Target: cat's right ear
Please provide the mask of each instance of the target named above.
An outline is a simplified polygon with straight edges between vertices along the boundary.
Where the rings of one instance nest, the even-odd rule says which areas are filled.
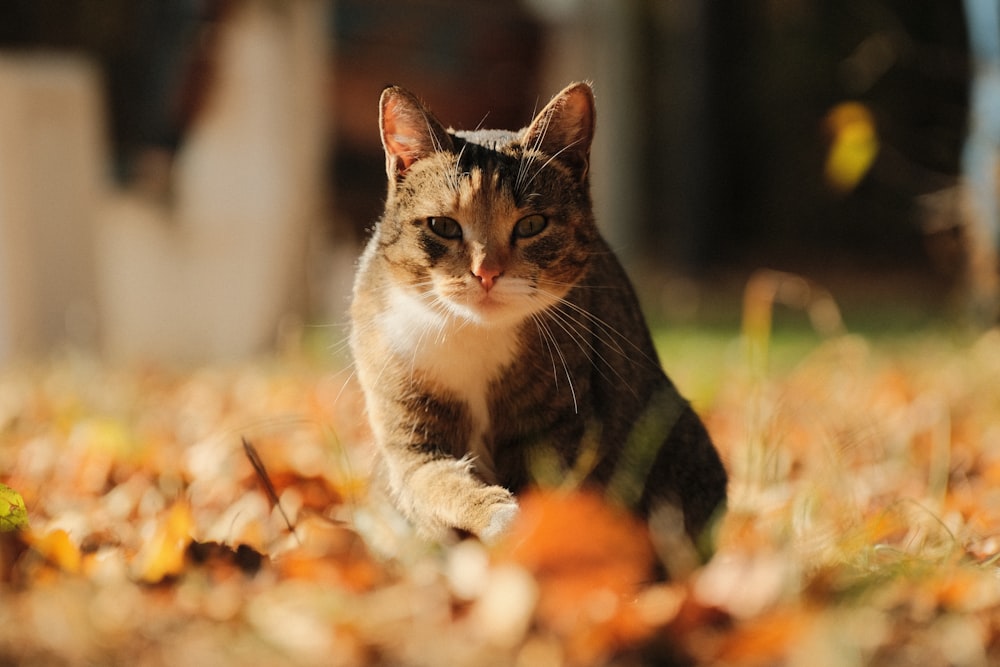
[[[433,115],[413,94],[398,86],[389,86],[383,90],[380,100],[380,133],[386,156],[386,170],[390,181],[394,181],[406,173],[415,162],[435,152],[452,149],[452,141],[442,125]]]

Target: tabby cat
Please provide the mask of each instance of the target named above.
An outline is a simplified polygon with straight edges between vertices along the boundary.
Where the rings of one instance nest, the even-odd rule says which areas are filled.
[[[664,503],[682,512],[685,531],[696,539],[726,500],[726,473],[704,426],[661,369],[632,285],[595,225],[589,192],[589,151],[596,121],[591,86],[578,82],[561,91],[523,130],[448,131],[412,93],[390,86],[381,95],[379,121],[389,183],[385,209],[360,260],[353,293],[351,347],[392,500],[423,534],[435,537],[455,528],[491,541],[502,533],[519,511],[515,494],[553,471],[573,472],[643,517]]]

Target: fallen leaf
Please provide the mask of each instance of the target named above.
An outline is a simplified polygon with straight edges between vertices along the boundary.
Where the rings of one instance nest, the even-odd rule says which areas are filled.
[[[538,582],[539,594],[536,616],[539,623],[565,640],[569,659],[574,663],[587,664],[601,660],[626,644],[647,635],[653,628],[644,621],[644,612],[635,605],[635,598],[642,585],[652,579],[654,556],[646,527],[626,511],[608,504],[600,495],[590,492],[536,491],[521,497],[521,512],[498,552],[533,573]]]
[[[61,528],[42,535],[28,534],[28,542],[32,549],[39,554],[48,562],[62,570],[69,573],[76,573],[80,572],[82,560],[81,552],[77,545],[73,543],[68,533]]]
[[[158,583],[167,577],[179,575],[185,566],[185,555],[192,540],[191,535],[194,524],[189,505],[183,501],[178,501],[157,519],[153,535],[140,549],[132,563],[132,573],[135,578],[147,583]]]
[[[0,532],[23,530],[30,526],[24,501],[19,493],[0,482]]]
[[[803,638],[815,623],[816,614],[803,608],[794,607],[774,611],[749,621],[742,623],[723,641],[713,662],[725,664],[752,665],[772,665],[781,663],[782,658],[788,655],[790,648]]]

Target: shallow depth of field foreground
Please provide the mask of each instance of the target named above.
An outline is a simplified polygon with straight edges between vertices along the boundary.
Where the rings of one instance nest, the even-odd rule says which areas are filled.
[[[0,561],[0,665],[520,665],[524,666],[690,664],[737,665],[989,665],[1000,661],[1000,334],[915,334],[878,340],[852,334],[811,337],[784,355],[765,327],[748,325],[743,338],[706,339],[698,332],[663,336],[665,365],[705,418],[731,472],[730,511],[718,526],[718,554],[706,567],[696,567],[681,544],[647,545],[640,530],[595,498],[574,493],[571,483],[523,498],[523,513],[505,541],[490,549],[472,540],[444,546],[419,543],[368,489],[370,453],[358,394],[346,371],[303,349],[252,365],[173,372],[155,368],[112,369],[73,356],[0,374]],[[253,445],[280,500],[276,509],[244,450],[243,437]],[[675,576],[671,583],[633,587],[658,557]]]

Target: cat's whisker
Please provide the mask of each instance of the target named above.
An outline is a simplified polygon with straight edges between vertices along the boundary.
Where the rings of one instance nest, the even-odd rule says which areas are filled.
[[[548,132],[551,122],[551,114],[549,112],[543,120],[541,127],[541,131],[537,133],[531,150],[535,152],[540,152],[544,144],[544,140]]]
[[[629,357],[618,341],[628,339],[616,329],[591,313],[566,299],[560,299],[559,303],[567,307],[572,312],[563,312],[562,315],[579,326],[583,329],[591,329],[607,344],[623,357]]]
[[[409,373],[410,383],[413,383],[416,373],[418,361],[418,350],[423,347],[423,342],[429,328],[425,326],[421,328],[418,334],[416,344],[411,355]]]
[[[580,141],[578,140],[574,140],[550,156],[534,173],[526,185],[530,186],[538,176],[544,170],[563,153],[572,148]]]
[[[303,331],[325,330],[340,329],[343,333],[328,344],[325,349],[332,355],[338,355],[343,352],[348,348],[351,323],[347,321],[339,322],[317,323],[308,323],[303,326]]]
[[[550,117],[546,117],[540,130],[536,135],[529,149],[525,150],[522,154],[522,158],[519,164],[519,171],[516,182],[515,191],[519,194],[525,190],[534,182],[535,175],[526,181],[525,179],[530,171],[541,152],[545,137],[549,128],[549,121]],[[526,160],[523,159],[525,155],[529,158]],[[541,169],[535,172],[536,176]]]
[[[565,281],[558,281],[547,278],[537,278],[538,285],[542,285],[560,288],[573,288],[584,291],[589,290],[620,290],[621,286],[609,285],[603,285],[583,284]]]
[[[541,193],[533,192],[523,196],[523,200],[524,204],[529,204],[535,199],[542,197]]]
[[[383,376],[388,368],[392,363],[393,360],[391,355],[386,355],[386,358],[383,363],[381,368],[377,374],[375,378],[374,384],[377,385],[381,382]]]
[[[541,155],[544,141],[549,129],[551,118],[551,113],[544,118],[540,130],[536,135],[529,149],[524,151],[519,167],[519,171],[516,183],[515,190],[518,194],[522,192],[534,181],[535,175],[526,181],[524,180],[539,155]],[[528,156],[528,160],[523,160],[524,153]],[[541,169],[535,172],[536,176]]]
[[[439,138],[434,130],[432,121],[429,115],[422,112],[427,131],[427,135],[430,139],[435,152],[442,152],[443,147]]]
[[[586,340],[586,336],[578,330],[579,323],[569,318],[558,308],[550,308],[541,312],[541,315],[546,318],[560,328],[567,336],[586,356],[588,351],[594,353],[599,360],[605,361],[590,341]]]
[[[337,356],[349,349],[350,343],[350,337],[344,337],[330,344],[327,348],[327,352],[333,356]]]
[[[516,197],[520,197],[526,188],[527,184],[526,179],[537,157],[537,152],[530,152],[522,150],[518,163],[518,170],[513,189]]]
[[[594,368],[607,382],[613,382],[613,378],[609,377],[603,367],[611,370],[621,385],[635,396],[635,390],[629,382],[607,358],[595,344],[589,340],[586,335],[577,330],[585,332],[590,329],[558,308],[550,308],[544,312],[578,347],[584,354],[595,360]]]
[[[530,149],[523,150],[521,158],[519,162],[519,169],[515,184],[515,192],[519,194],[523,193],[534,181],[535,177],[541,169],[537,170],[531,178],[527,178],[541,152],[541,148],[548,129],[547,121],[535,138]]]
[[[458,194],[461,187],[461,180],[465,173],[462,168],[461,163],[468,144],[464,143],[457,154],[455,160],[455,168],[453,172],[449,174],[447,181],[448,184],[453,193]]]
[[[595,331],[599,334],[603,333],[607,336],[603,338],[604,342],[612,346],[623,356],[629,357],[621,344],[623,343],[636,353],[646,362],[655,367],[659,367],[659,362],[655,359],[649,357],[631,338],[620,331],[609,323],[573,302],[564,298],[557,297],[553,294],[547,293],[543,290],[538,291],[545,293],[581,316],[594,325]]]
[[[425,322],[419,329],[416,344],[413,349],[410,366],[410,378],[412,383],[415,376],[418,363],[419,350],[424,348],[426,340],[430,337],[437,344],[443,344],[444,340],[446,324],[450,321],[450,314],[447,308],[432,290],[425,293],[427,306],[440,316],[439,326],[435,326],[430,322]]]
[[[548,352],[552,365],[554,382],[557,388],[559,384],[558,366],[555,357],[558,356],[564,372],[571,395],[575,414],[579,413],[578,399],[571,372],[565,356],[547,323],[537,314],[532,314],[531,319],[535,324],[543,344]]]
[[[348,367],[351,372],[349,373],[332,401],[333,405],[337,405],[341,397],[351,382],[357,375],[357,368],[355,363]]]
[[[426,331],[421,332],[421,341],[431,329],[437,330],[435,342],[441,344],[445,342],[447,333],[451,328],[457,333],[468,325],[468,320],[457,315],[450,304],[442,299],[435,289],[429,289],[417,294],[427,308],[433,311],[439,318],[438,326],[425,325]]]
[[[532,315],[532,320],[538,330],[538,336],[549,355],[549,360],[552,364],[552,379],[557,390],[559,387],[559,364],[561,363],[566,377],[566,381],[569,387],[571,396],[573,396],[573,406],[574,412],[578,412],[576,401],[576,393],[573,386],[573,378],[566,363],[566,359],[547,324],[539,317]],[[556,355],[559,355],[559,362],[556,361]]]
[[[377,331],[378,327],[376,322],[370,321],[359,328],[356,324],[351,334],[347,336],[337,345],[332,348],[332,352],[342,352],[346,346],[350,346],[352,337],[363,340],[368,333],[373,331]]]
[[[615,330],[606,328],[601,325],[589,326],[595,323],[583,318],[578,317],[568,312],[563,312],[562,315],[570,321],[574,323],[583,330],[591,330],[599,340],[603,341],[611,350],[623,358],[630,359],[624,348],[619,343],[620,336]]]

